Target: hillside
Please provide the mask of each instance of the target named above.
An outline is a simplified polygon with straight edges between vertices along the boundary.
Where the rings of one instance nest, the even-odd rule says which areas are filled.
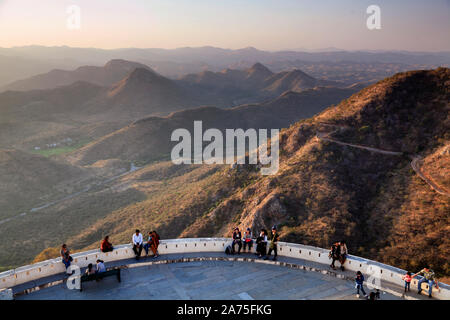
[[[14,214],[29,210],[33,205],[37,207],[47,200],[52,196],[59,196],[65,195],[69,190],[74,189],[79,182],[87,179],[88,175],[88,171],[81,168],[59,163],[42,156],[31,154],[16,150],[0,149],[0,175],[1,179],[0,188],[0,205],[1,211],[0,220],[6,219]]]
[[[128,161],[146,162],[168,158],[171,149],[176,143],[170,141],[171,133],[178,128],[192,129],[195,120],[203,120],[203,129],[214,128],[221,130],[228,128],[281,128],[286,127],[300,119],[310,117],[330,105],[335,104],[348,97],[355,92],[353,89],[319,88],[299,93],[288,92],[273,100],[261,104],[247,105],[226,109],[222,109],[211,107],[203,107],[176,112],[166,117],[151,117],[139,120],[132,124],[91,143],[68,155],[67,158],[70,162],[85,165],[100,160],[116,158]]]
[[[450,161],[446,152],[442,153],[442,149],[449,141],[449,117],[450,69],[441,68],[436,70],[409,72],[395,75],[365,89],[333,107],[310,119],[301,121],[283,131],[281,139],[281,166],[277,175],[265,177],[259,175],[252,166],[220,167],[212,174],[183,173],[174,167],[171,172],[179,172],[179,176],[155,181],[156,169],[147,168],[153,173],[146,175],[141,171],[120,186],[131,186],[150,196],[147,200],[118,209],[68,241],[76,248],[91,247],[106,233],[112,234],[114,242],[127,242],[133,229],[138,226],[143,230],[158,229],[163,238],[229,235],[233,226],[260,228],[278,224],[283,240],[327,247],[333,241],[343,239],[347,241],[351,253],[371,258],[415,271],[428,264],[441,275],[450,275],[448,260],[449,250],[449,223],[450,201],[448,197],[438,194],[411,169],[411,157],[416,154],[425,157],[441,157],[438,166],[448,171]],[[376,148],[373,152],[320,139],[320,132],[337,141]],[[402,151],[403,155],[384,154],[375,150]],[[442,181],[430,166],[425,166],[437,181]],[[443,186],[448,185],[448,174],[444,176]],[[210,170],[205,165],[195,170]],[[195,183],[195,188],[188,183]]]

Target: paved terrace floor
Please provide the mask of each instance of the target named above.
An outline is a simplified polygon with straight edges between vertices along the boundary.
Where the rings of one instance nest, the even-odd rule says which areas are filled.
[[[252,254],[245,254],[230,256],[220,253],[189,253],[164,255],[157,258],[142,258],[138,261],[131,259],[108,263],[106,267],[117,266],[126,266],[121,272],[122,280],[120,284],[115,277],[109,277],[97,282],[83,283],[83,291],[69,290],[61,280],[68,277],[63,274],[48,277],[14,287],[13,290],[18,300],[41,299],[66,299],[70,300],[87,299],[195,299],[210,299],[217,300],[228,299],[237,300],[264,299],[270,300],[283,299],[357,299],[353,279],[353,272],[332,271],[329,266],[304,260],[284,257],[279,257],[278,262],[304,266],[307,270],[281,265],[256,263],[251,261],[229,261],[220,259],[258,259]],[[402,288],[388,284],[389,292],[382,292],[381,299],[401,299]],[[189,259],[194,261],[148,265],[149,262]],[[52,282],[54,285],[24,294],[24,290]],[[419,299],[429,299],[414,293],[415,287],[406,298]],[[196,261],[197,258],[218,259]],[[365,285],[366,293],[371,291]]]

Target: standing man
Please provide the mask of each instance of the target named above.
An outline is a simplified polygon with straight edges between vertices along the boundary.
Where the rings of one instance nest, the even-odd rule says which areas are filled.
[[[277,232],[276,226],[273,226],[272,229],[272,236],[271,241],[269,247],[268,255],[263,259],[266,260],[268,259],[268,256],[270,256],[272,251],[274,251],[274,256],[272,260],[275,261],[277,260],[277,244],[279,239],[279,235]]]
[[[235,245],[238,244],[238,253],[239,255],[241,250],[242,244],[242,236],[240,230],[239,232],[239,228],[236,227],[233,233],[233,237],[232,248],[233,253],[235,253]]]
[[[133,252],[134,250],[136,260],[139,260],[139,258],[141,254],[143,246],[143,237],[139,229],[136,229],[136,231],[132,238],[133,248]]]
[[[429,269],[427,266],[420,271],[412,276],[412,278],[413,278],[418,275],[423,275],[423,277],[418,283],[418,294],[420,294],[422,290],[421,286],[424,282],[428,284],[429,288],[428,290],[429,298],[433,297],[432,296],[432,291],[433,285],[436,285],[436,288],[439,289],[438,281],[436,280],[434,271]]]

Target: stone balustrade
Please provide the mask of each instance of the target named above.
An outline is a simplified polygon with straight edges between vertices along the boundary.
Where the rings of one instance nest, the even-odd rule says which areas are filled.
[[[35,280],[49,276],[65,272],[65,267],[60,258],[56,258],[0,273],[0,290],[9,288]],[[345,269],[355,272],[359,270],[365,275],[367,283],[373,279],[381,279],[379,284],[382,289],[384,282],[401,286],[405,285],[402,278],[406,271],[374,261],[350,255],[345,263]],[[196,253],[207,252],[224,252],[226,246],[231,243],[231,239],[227,238],[196,238],[194,239],[178,239],[162,240],[158,249],[161,255],[168,254]],[[300,259],[317,263],[327,266],[331,263],[328,257],[329,250],[321,248],[291,243],[279,242],[278,247],[278,255],[287,257]],[[82,268],[91,263],[95,264],[96,260],[100,259],[106,262],[123,260],[133,258],[134,254],[130,244],[115,246],[112,252],[104,253],[97,249],[72,254],[73,259],[72,263]],[[450,286],[441,283],[439,292],[436,288],[433,288],[433,296],[439,299],[450,300]],[[417,287],[417,279],[413,279],[411,286],[412,290]],[[3,290],[3,295],[8,296],[11,295],[7,290]],[[428,286],[426,284],[423,289],[426,290]],[[341,265],[337,262],[337,266]]]

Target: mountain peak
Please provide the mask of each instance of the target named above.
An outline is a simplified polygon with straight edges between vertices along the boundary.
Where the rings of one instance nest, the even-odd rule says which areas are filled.
[[[248,70],[249,73],[256,72],[263,72],[267,74],[273,74],[272,71],[262,64],[258,62],[257,62],[250,68]]]
[[[162,76],[150,69],[142,68],[139,67],[134,69],[131,73],[113,86],[109,93],[109,96],[114,96],[121,93],[127,92],[132,95],[138,92],[144,92],[149,91],[151,87],[160,87],[158,88],[167,87],[171,87],[174,85],[172,81]]]

